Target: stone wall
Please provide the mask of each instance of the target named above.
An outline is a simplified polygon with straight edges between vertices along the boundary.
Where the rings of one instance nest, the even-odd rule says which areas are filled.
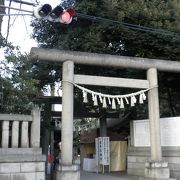
[[[45,162],[46,158],[42,155],[41,150],[40,148],[8,148],[6,149],[0,149],[0,180],[45,180]]]
[[[3,180],[45,180],[45,163],[43,162],[26,162],[24,163],[0,163],[0,179]]]
[[[144,176],[145,167],[145,163],[150,160],[150,148],[136,147],[129,147],[129,150],[127,156],[127,170],[128,174],[133,175]],[[170,169],[170,177],[175,179],[180,180],[180,147],[164,147],[162,148],[163,154],[163,160],[166,162],[168,162],[168,165]]]

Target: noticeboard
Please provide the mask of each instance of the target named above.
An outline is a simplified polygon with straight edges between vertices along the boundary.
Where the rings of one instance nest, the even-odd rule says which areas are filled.
[[[105,165],[109,165],[110,163],[110,148],[109,137],[98,137],[97,139],[96,137],[95,143],[96,141],[95,145],[96,143],[96,163],[98,164]]]
[[[180,146],[180,117],[172,117],[168,118],[160,118],[161,142],[161,146]],[[134,146],[137,147],[146,147],[150,146],[150,137],[149,124],[149,120],[136,120],[138,121],[133,121],[134,135]]]
[[[109,137],[103,137],[103,153],[102,164],[105,165],[109,165],[110,163],[110,157],[109,142]]]

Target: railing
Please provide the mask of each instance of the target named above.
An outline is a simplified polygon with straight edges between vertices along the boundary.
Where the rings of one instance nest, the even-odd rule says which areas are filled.
[[[1,126],[0,134],[0,138],[1,144],[0,148],[29,148],[40,147],[40,110],[39,108],[35,106],[32,111],[30,115],[10,114],[0,114],[0,128]]]

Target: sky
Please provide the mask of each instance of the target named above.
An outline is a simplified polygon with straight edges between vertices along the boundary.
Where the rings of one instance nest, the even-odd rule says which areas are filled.
[[[20,46],[22,52],[30,52],[31,47],[36,47],[37,45],[36,41],[35,40],[31,38],[32,30],[32,29],[30,26],[31,19],[35,18],[31,16],[22,16],[18,15],[20,16],[11,16],[10,27],[10,31],[8,37],[8,41],[12,42],[14,46],[15,45]],[[2,34],[6,39],[7,33],[7,28],[8,16],[4,16],[3,20],[2,29]],[[54,7],[59,4],[60,1],[58,0],[52,0],[54,1],[48,0],[38,0],[38,3],[39,1],[41,5],[47,3]],[[31,6],[26,5],[22,5],[21,8],[27,10],[34,11],[32,10],[36,9]],[[11,6],[16,8],[20,8],[20,7],[19,3],[15,3],[13,1]],[[16,10],[11,10],[10,14],[16,14],[20,12]],[[35,3],[35,0],[24,0],[22,1],[31,2]],[[9,0],[5,0],[5,5],[8,6],[9,4]],[[39,7],[38,5],[36,8]],[[6,12],[7,14],[7,9]]]
[[[22,53],[25,52],[29,53],[31,48],[32,47],[36,47],[38,46],[36,41],[35,40],[31,38],[32,30],[32,29],[30,25],[31,21],[34,17],[30,16],[11,16],[10,26],[8,38],[8,41],[13,43],[14,46],[19,46]],[[52,7],[53,8],[60,4],[60,1],[58,0],[52,0],[54,1],[48,0],[38,0],[39,3],[40,1],[40,5],[46,4],[47,3],[51,5]],[[3,19],[2,30],[2,34],[5,39],[7,35],[7,28],[8,20],[8,16],[4,16]],[[21,8],[23,9],[32,11],[36,9],[31,6],[25,5],[22,5]],[[20,8],[20,5],[17,3],[13,3],[13,1],[11,6],[16,8]],[[58,93],[57,94],[58,84],[55,91],[57,93],[54,95],[58,96],[62,96],[62,91],[61,91]],[[60,105],[56,105],[55,108],[55,110],[62,110],[62,106]],[[20,11],[15,10],[11,10],[10,13],[11,14],[16,14]],[[0,49],[0,58],[3,58],[3,49]],[[22,0],[24,1],[33,3],[36,1],[34,0]],[[8,6],[9,4],[9,0],[5,0],[5,5]],[[50,96],[50,92],[48,92],[44,95],[46,95]],[[8,14],[8,12],[6,9],[6,13]],[[41,6],[37,6],[36,8],[37,8]]]

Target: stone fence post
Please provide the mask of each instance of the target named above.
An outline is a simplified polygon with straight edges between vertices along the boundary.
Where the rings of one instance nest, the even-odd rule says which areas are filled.
[[[36,105],[35,107],[34,105],[32,112],[31,111],[32,117],[33,121],[32,119],[31,130],[31,137],[30,146],[33,147],[40,147],[40,108]]]

